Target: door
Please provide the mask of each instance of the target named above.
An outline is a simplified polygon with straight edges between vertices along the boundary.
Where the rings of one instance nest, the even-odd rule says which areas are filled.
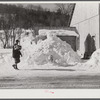
[[[74,36],[56,36],[59,37],[62,41],[66,41],[66,43],[70,44],[73,50],[76,51],[76,37]]]

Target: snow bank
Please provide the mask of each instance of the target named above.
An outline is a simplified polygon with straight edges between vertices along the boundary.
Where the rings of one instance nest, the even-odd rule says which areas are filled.
[[[12,58],[11,55],[12,57],[11,53],[12,55],[12,50],[10,49],[0,49],[0,63],[6,62],[7,64],[9,62],[10,63]]]
[[[3,44],[0,40],[0,49],[3,49]]]
[[[80,68],[86,70],[88,72],[96,72],[94,73],[100,72],[100,49],[99,49],[95,51],[92,55],[90,59],[86,62],[82,64],[81,62],[77,67],[78,68]]]
[[[32,44],[30,43],[31,39],[30,40],[28,36],[27,39],[24,39],[28,42],[24,42],[24,46],[22,45],[23,48],[25,48],[24,51],[25,53],[24,54],[28,56],[26,57],[25,58],[28,63],[28,65],[33,65],[31,64],[35,65],[33,64],[41,65],[45,64],[49,62],[57,64],[62,66],[73,65],[74,65],[80,62],[80,58],[76,52],[74,52],[70,45],[65,42],[61,40],[55,36],[51,34],[48,34],[47,37],[47,39],[43,41],[38,42],[36,46],[36,44]]]
[[[21,36],[20,44],[22,47],[21,52],[23,56],[22,58],[21,56],[21,62],[20,66],[27,66],[29,57],[33,54],[33,50],[36,44],[35,43],[33,40],[34,38],[32,34],[33,33],[25,34],[27,33],[23,33]]]

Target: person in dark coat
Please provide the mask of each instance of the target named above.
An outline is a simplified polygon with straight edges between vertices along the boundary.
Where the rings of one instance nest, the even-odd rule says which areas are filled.
[[[15,61],[15,64],[12,66],[16,69],[18,69],[17,65],[20,61],[20,56],[22,56],[21,51],[20,53],[21,47],[19,44],[18,46],[19,40],[16,40],[16,42],[13,47],[13,57]]]

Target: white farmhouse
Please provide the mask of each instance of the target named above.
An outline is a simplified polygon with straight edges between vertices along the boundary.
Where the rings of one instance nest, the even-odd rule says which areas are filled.
[[[78,48],[82,55],[85,56],[90,56],[93,52],[95,50],[99,48],[100,48],[100,4],[98,3],[76,3],[74,11],[72,18],[71,25],[69,26],[73,27],[77,27],[75,28],[77,29],[80,36],[79,41],[79,48]]]

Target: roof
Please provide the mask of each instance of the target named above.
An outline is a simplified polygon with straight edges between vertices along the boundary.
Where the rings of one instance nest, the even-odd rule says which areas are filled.
[[[55,30],[44,29],[40,29],[39,31],[39,35],[43,35],[52,34],[66,36],[66,35],[69,36],[74,36],[79,37],[79,33],[78,35],[75,31],[71,30],[67,30],[61,29],[57,30],[59,29]]]

